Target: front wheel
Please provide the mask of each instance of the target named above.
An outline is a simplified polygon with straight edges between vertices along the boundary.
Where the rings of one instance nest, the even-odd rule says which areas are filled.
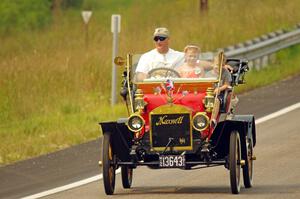
[[[240,190],[240,179],[241,163],[240,165],[241,157],[241,145],[239,133],[236,131],[232,131],[230,135],[229,157],[229,162],[230,178],[231,190],[233,194],[239,194]]]
[[[121,168],[121,172],[122,182],[123,188],[127,189],[131,188],[133,175],[133,169],[127,166],[122,166]]]
[[[111,136],[110,132],[105,132],[103,138],[103,151],[102,149],[103,157],[102,155],[103,161],[102,159],[103,167],[103,180],[105,191],[107,195],[111,195],[114,193],[115,183],[115,166],[113,163],[114,158],[114,154],[111,145]]]
[[[253,143],[252,139],[248,138],[246,138],[246,152],[247,158],[245,162],[245,164],[243,168],[243,174],[244,184],[245,188],[251,188],[253,184]]]

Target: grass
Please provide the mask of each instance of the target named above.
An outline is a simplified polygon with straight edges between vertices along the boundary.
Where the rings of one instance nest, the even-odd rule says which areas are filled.
[[[147,0],[115,1],[104,0],[96,4],[89,26],[89,46],[85,47],[84,28],[80,14],[80,10],[71,10],[59,12],[54,18],[52,25],[42,30],[34,31],[17,32],[0,38],[1,47],[0,54],[0,165],[6,164],[47,153],[100,137],[98,122],[105,120],[114,120],[121,116],[126,116],[126,111],[120,103],[112,109],[109,104],[110,96],[111,58],[112,35],[110,31],[110,20],[111,14],[122,14],[122,27],[120,35],[119,55],[124,55],[128,52],[135,52],[140,53],[153,48],[151,37],[154,28],[158,26],[167,26],[171,32],[171,47],[180,50],[190,43],[200,44],[203,51],[207,51],[237,43],[280,28],[289,28],[300,21],[300,0],[287,1],[283,4],[281,0],[248,1],[246,6],[244,0],[209,1],[209,11],[206,15],[198,14],[198,0],[183,1],[179,0],[168,1],[164,0]],[[295,73],[300,69],[291,63],[300,63],[296,55],[299,51],[298,47],[280,53],[276,69],[271,69],[274,75],[270,75],[268,71],[252,72],[248,74],[247,81],[250,89],[269,83]],[[253,78],[261,75],[261,81]],[[119,82],[120,76],[123,71],[119,70]]]

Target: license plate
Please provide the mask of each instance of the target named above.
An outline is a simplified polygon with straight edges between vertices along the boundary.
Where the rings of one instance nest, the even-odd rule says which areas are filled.
[[[184,167],[185,165],[185,156],[183,155],[160,155],[159,158],[159,166],[162,167],[169,168],[173,168]]]

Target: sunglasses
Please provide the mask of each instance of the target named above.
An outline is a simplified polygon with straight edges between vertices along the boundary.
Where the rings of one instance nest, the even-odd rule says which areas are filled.
[[[159,41],[163,41],[168,37],[155,36],[154,39],[154,40],[156,43],[159,39]]]

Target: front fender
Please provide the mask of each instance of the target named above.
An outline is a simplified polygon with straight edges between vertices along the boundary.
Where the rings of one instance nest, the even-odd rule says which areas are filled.
[[[211,137],[211,142],[214,149],[217,153],[219,158],[223,158],[228,155],[229,151],[229,147],[230,133],[235,130],[239,132],[241,140],[242,152],[242,154],[246,155],[246,136],[251,139],[252,139],[253,144],[253,148],[256,144],[256,136],[255,119],[253,115],[237,115],[232,118],[233,119],[223,121],[219,123],[218,124]]]
[[[117,120],[119,121],[115,121],[103,122],[99,123],[101,127],[102,131],[103,134],[110,133],[111,135],[111,140],[110,140],[112,148],[113,151],[120,160],[125,161],[129,161],[130,159],[130,152],[132,144],[133,136],[125,124],[126,120],[122,119]]]

